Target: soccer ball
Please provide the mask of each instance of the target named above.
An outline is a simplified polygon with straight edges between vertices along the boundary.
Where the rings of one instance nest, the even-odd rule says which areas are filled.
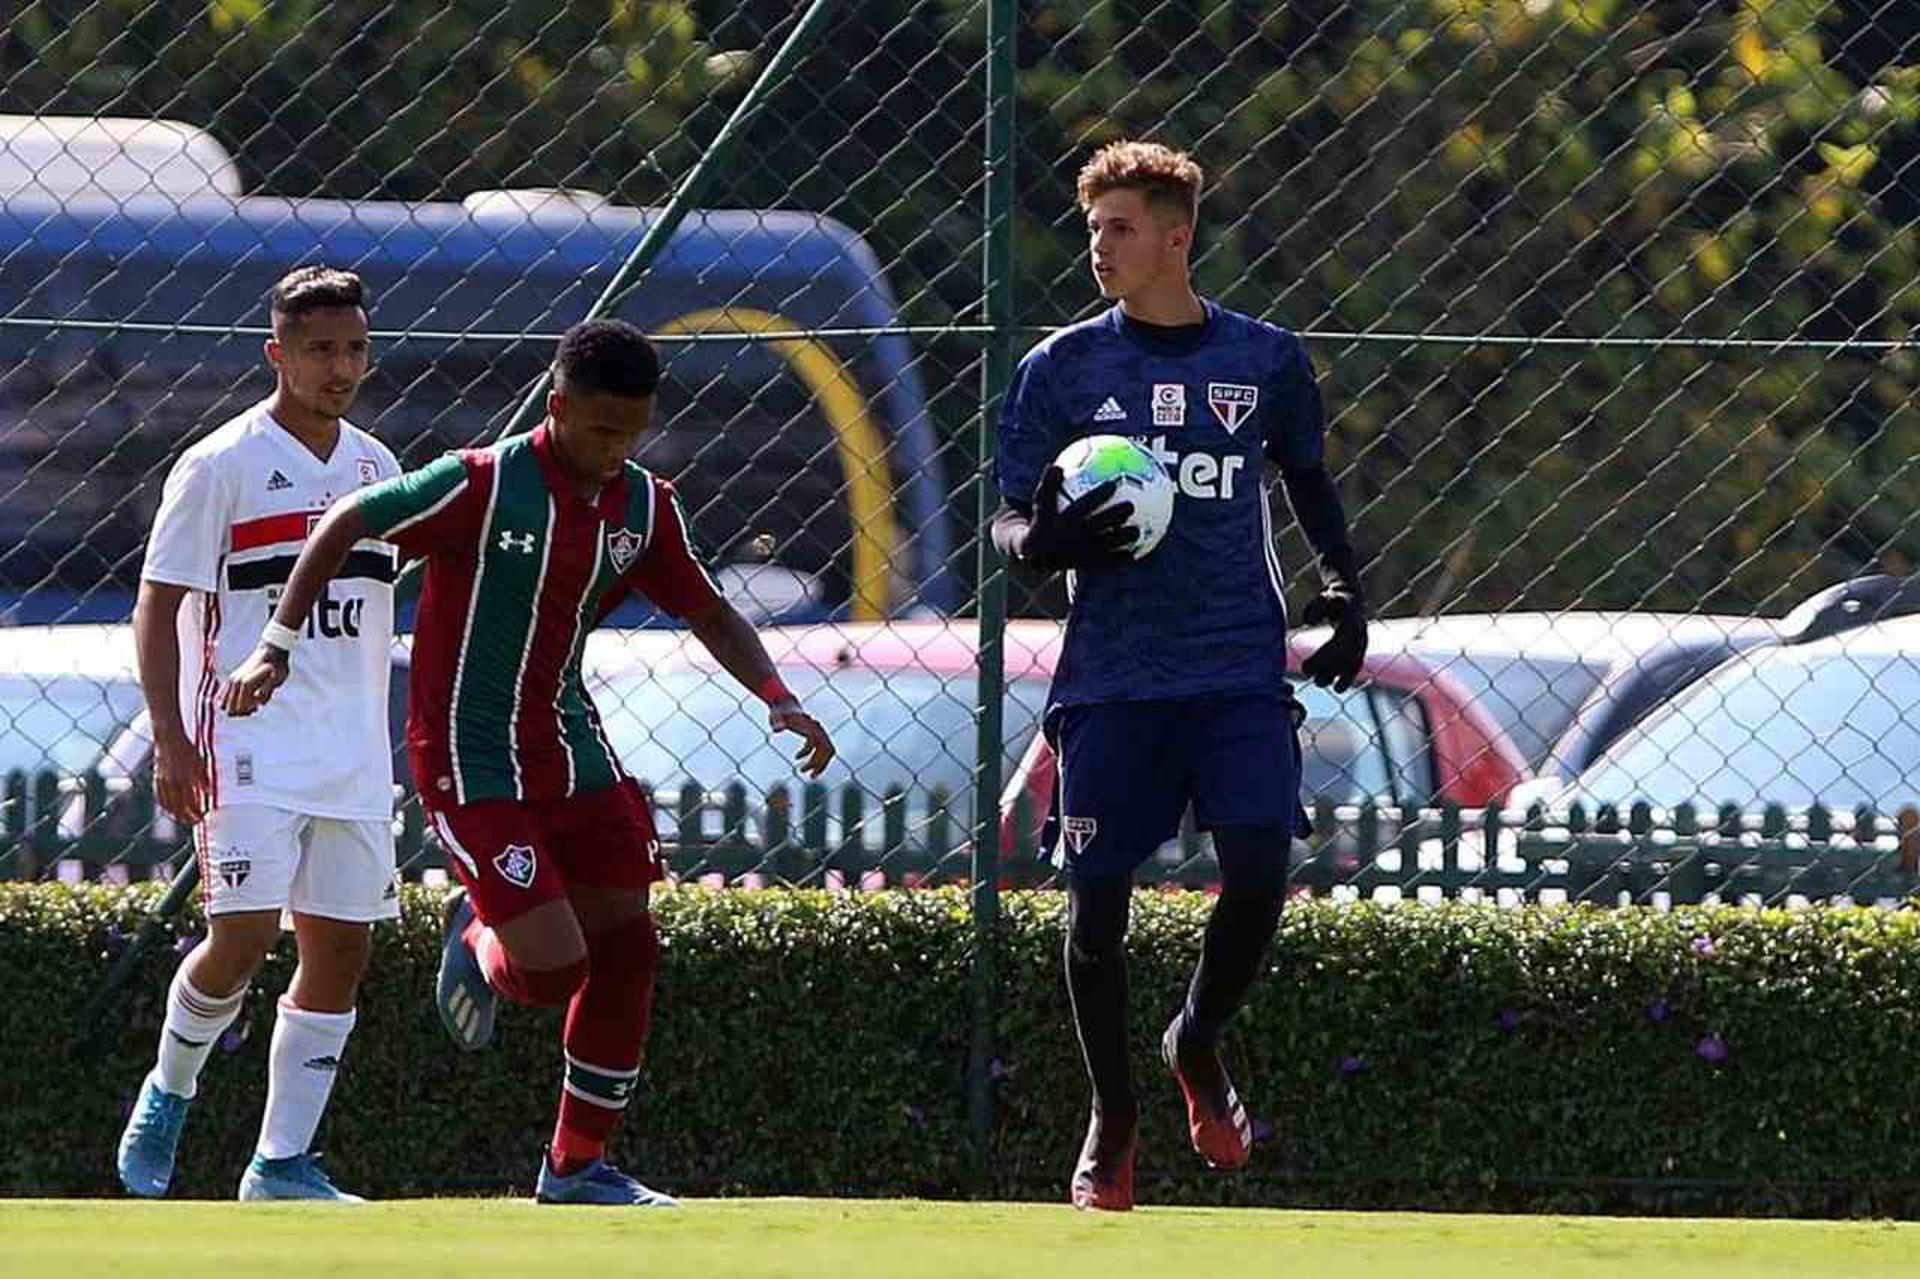
[[[1094,435],[1074,441],[1059,453],[1055,463],[1062,470],[1061,505],[1065,505],[1111,479],[1119,483],[1108,505],[1123,502],[1133,505],[1128,524],[1138,534],[1131,549],[1134,560],[1142,559],[1156,548],[1168,530],[1175,509],[1176,485],[1158,460],[1141,444],[1119,435]]]

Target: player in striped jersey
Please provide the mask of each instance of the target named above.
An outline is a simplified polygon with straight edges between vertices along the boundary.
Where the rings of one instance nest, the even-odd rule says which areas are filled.
[[[451,905],[438,994],[443,1018],[458,1044],[476,1050],[491,1039],[496,993],[528,1005],[566,1005],[563,1085],[554,1137],[537,1179],[540,1201],[672,1205],[672,1201],[605,1162],[605,1147],[637,1084],[659,945],[647,907],[648,887],[661,876],[650,805],[610,748],[581,677],[580,656],[589,632],[632,591],[682,619],[729,672],[768,704],[770,728],[804,737],[798,760],[808,775],[819,776],[835,753],[829,737],[779,680],[753,628],[723,599],[690,548],[687,521],[672,487],[628,458],[650,421],[660,365],[644,335],[621,321],[589,321],[567,331],[556,354],[547,420],[536,430],[486,449],[456,453],[335,505],[308,542],[260,649],[233,685],[231,709],[244,714],[266,700],[299,664],[290,627],[361,538],[378,537],[427,562],[413,656],[407,744],[418,789],[466,892]]]
[[[269,1055],[269,1090],[257,1152],[240,1184],[241,1199],[347,1199],[317,1167],[309,1149],[355,1019],[357,987],[369,956],[371,921],[395,916],[391,755],[386,712],[395,556],[391,545],[370,540],[356,546],[323,597],[294,616],[308,637],[310,657],[269,715],[242,722],[219,715],[215,697],[221,677],[248,658],[313,522],[341,495],[398,475],[398,462],[380,442],[343,419],[368,369],[369,341],[361,282],[350,273],[309,266],[286,275],[269,295],[273,334],[265,353],[277,373],[275,394],[194,444],[171,470],[150,537],[134,622],[140,672],[153,727],[156,798],[178,820],[194,826],[209,931],[171,980],[158,1057],[124,1129],[117,1160],[121,1181],[134,1195],[160,1196],[170,1184],[177,1141],[206,1058],[239,1013],[252,977],[281,936],[283,910],[291,911],[300,963],[278,1007]]]

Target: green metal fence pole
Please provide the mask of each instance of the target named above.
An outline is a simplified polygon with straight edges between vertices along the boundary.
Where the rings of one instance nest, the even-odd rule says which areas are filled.
[[[199,883],[198,860],[189,852],[181,853],[167,890],[160,902],[143,919],[134,937],[129,940],[104,979],[75,1019],[76,1041],[82,1045],[94,1044],[105,1030],[107,1013],[116,995],[157,940],[165,923],[187,905]]]
[[[1013,181],[1017,5],[1014,0],[990,0],[987,13],[984,288],[985,319],[992,332],[984,349],[977,486],[978,679],[974,825],[971,868],[974,947],[972,976],[973,1028],[968,1074],[970,1119],[982,1178],[992,1175],[994,1027],[998,1009],[997,957],[1001,763],[1003,747],[1004,637],[1007,603],[1005,569],[986,533],[997,502],[992,477],[1000,405],[1012,372],[1014,308]]]
[[[841,0],[814,0],[710,144],[583,317],[594,319],[617,305],[641,280],[689,212],[704,199],[723,163],[729,159],[755,117],[812,46]],[[88,1005],[88,1015],[97,1017],[156,935],[160,925],[183,905],[197,880],[198,864],[190,859],[175,877],[176,889],[163,898],[119,963]],[[498,436],[503,439],[520,432],[544,405],[550,371],[545,368]],[[409,564],[396,584],[396,602],[417,592],[421,560]]]
[[[589,309],[583,319],[598,318],[614,309],[641,284],[645,275],[690,211],[705,199],[720,169],[732,156],[751,123],[807,53],[841,0],[814,0],[805,13],[697,161]],[[504,439],[525,429],[543,408],[550,370],[544,370],[499,435]]]

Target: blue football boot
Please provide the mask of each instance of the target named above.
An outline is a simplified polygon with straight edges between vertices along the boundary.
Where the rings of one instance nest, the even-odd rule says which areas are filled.
[[[362,1197],[347,1193],[335,1186],[320,1167],[317,1155],[309,1152],[281,1159],[267,1159],[256,1152],[239,1184],[237,1199],[244,1201],[320,1201],[353,1204],[365,1203]]]
[[[130,1193],[144,1197],[162,1197],[170,1185],[179,1137],[192,1100],[161,1089],[155,1074],[149,1073],[144,1081],[119,1143],[117,1167],[121,1182]]]
[[[538,1203],[612,1205],[669,1208],[678,1207],[677,1201],[670,1196],[651,1189],[602,1160],[595,1160],[575,1173],[563,1176],[553,1171],[550,1160],[543,1156],[535,1196]]]
[[[463,1050],[474,1051],[487,1047],[492,1041],[498,998],[463,934],[475,914],[464,890],[456,888],[446,901],[443,946],[437,981],[436,1004],[444,1025],[455,1043]]]

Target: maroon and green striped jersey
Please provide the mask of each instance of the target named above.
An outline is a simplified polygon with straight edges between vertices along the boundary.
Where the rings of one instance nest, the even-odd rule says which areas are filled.
[[[581,655],[588,633],[633,590],[675,617],[699,611],[719,599],[715,585],[691,550],[685,516],[671,485],[633,462],[591,502],[566,481],[554,455],[548,425],[488,448],[447,454],[425,467],[363,490],[358,504],[368,535],[397,544],[402,557],[427,559],[415,629],[407,735],[412,772],[424,802],[441,807],[498,799],[537,801],[600,789],[625,778],[580,676]]]

